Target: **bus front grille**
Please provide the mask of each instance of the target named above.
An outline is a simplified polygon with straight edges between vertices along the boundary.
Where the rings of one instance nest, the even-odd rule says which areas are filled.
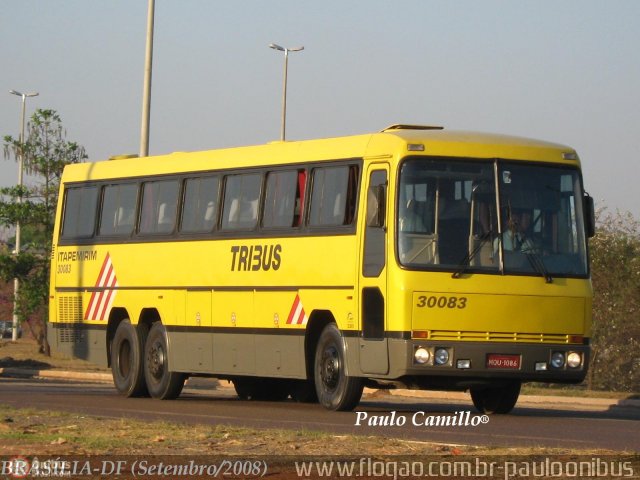
[[[462,331],[454,331],[430,330],[428,337],[429,340],[443,341],[481,341],[502,342],[525,343],[575,343],[575,335],[561,334],[537,333],[505,332]]]

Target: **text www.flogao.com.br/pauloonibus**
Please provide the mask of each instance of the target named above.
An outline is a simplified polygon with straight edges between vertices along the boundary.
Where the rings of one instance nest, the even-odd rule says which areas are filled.
[[[634,461],[619,459],[602,459],[595,456],[578,460],[562,460],[550,457],[534,460],[513,460],[488,461],[478,457],[464,460],[429,460],[415,461],[383,460],[365,457],[358,460],[302,461],[294,462],[297,475],[302,478],[342,477],[340,478],[375,477],[398,479],[430,477],[435,478],[495,478],[507,480],[517,478],[543,478],[547,477],[566,478],[626,478],[634,478],[638,465]]]

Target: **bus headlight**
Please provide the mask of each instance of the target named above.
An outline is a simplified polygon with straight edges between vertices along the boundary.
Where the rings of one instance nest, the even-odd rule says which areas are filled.
[[[434,360],[437,365],[444,365],[448,363],[449,361],[449,353],[447,349],[443,348],[439,348],[435,350],[434,356]]]
[[[567,363],[568,367],[573,368],[578,368],[581,364],[582,362],[582,358],[579,352],[570,352],[567,357]]]
[[[428,350],[422,347],[418,347],[420,348],[417,348],[414,354],[415,362],[419,364],[424,364],[428,362],[430,358],[430,354]]]
[[[551,361],[550,362],[552,367],[555,368],[561,368],[564,366],[565,362],[565,356],[563,352],[554,352],[551,357]]]

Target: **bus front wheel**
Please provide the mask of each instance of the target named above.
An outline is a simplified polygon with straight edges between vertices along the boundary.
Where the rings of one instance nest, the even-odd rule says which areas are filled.
[[[144,374],[148,391],[153,398],[162,399],[174,399],[179,396],[183,388],[185,381],[185,375],[182,373],[169,371],[168,352],[168,346],[166,330],[161,322],[156,322],[152,326],[146,341],[145,348]]]
[[[147,390],[144,378],[143,363],[143,353],[147,330],[143,327],[137,330],[128,319],[124,319],[119,323],[114,336],[111,342],[110,352],[111,360],[111,367],[114,384],[118,392],[127,397],[146,396]]]
[[[479,412],[487,414],[507,414],[513,409],[518,399],[521,387],[521,381],[514,380],[500,386],[488,387],[475,387],[470,389],[471,397],[474,405]]]
[[[336,325],[332,323],[326,326],[321,334],[316,348],[314,365],[315,373],[314,378],[318,401],[326,408],[332,410],[346,411],[351,410],[359,403],[363,389],[363,381],[360,377],[346,376],[346,353],[342,337]]]

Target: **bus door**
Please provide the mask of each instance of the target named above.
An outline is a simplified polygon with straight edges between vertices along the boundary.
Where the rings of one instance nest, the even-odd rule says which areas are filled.
[[[359,276],[360,282],[360,319],[359,352],[361,371],[367,374],[385,374],[389,371],[388,348],[385,332],[387,297],[387,206],[388,164],[372,164],[368,170],[366,180],[366,211],[364,222],[362,244],[362,263]]]

